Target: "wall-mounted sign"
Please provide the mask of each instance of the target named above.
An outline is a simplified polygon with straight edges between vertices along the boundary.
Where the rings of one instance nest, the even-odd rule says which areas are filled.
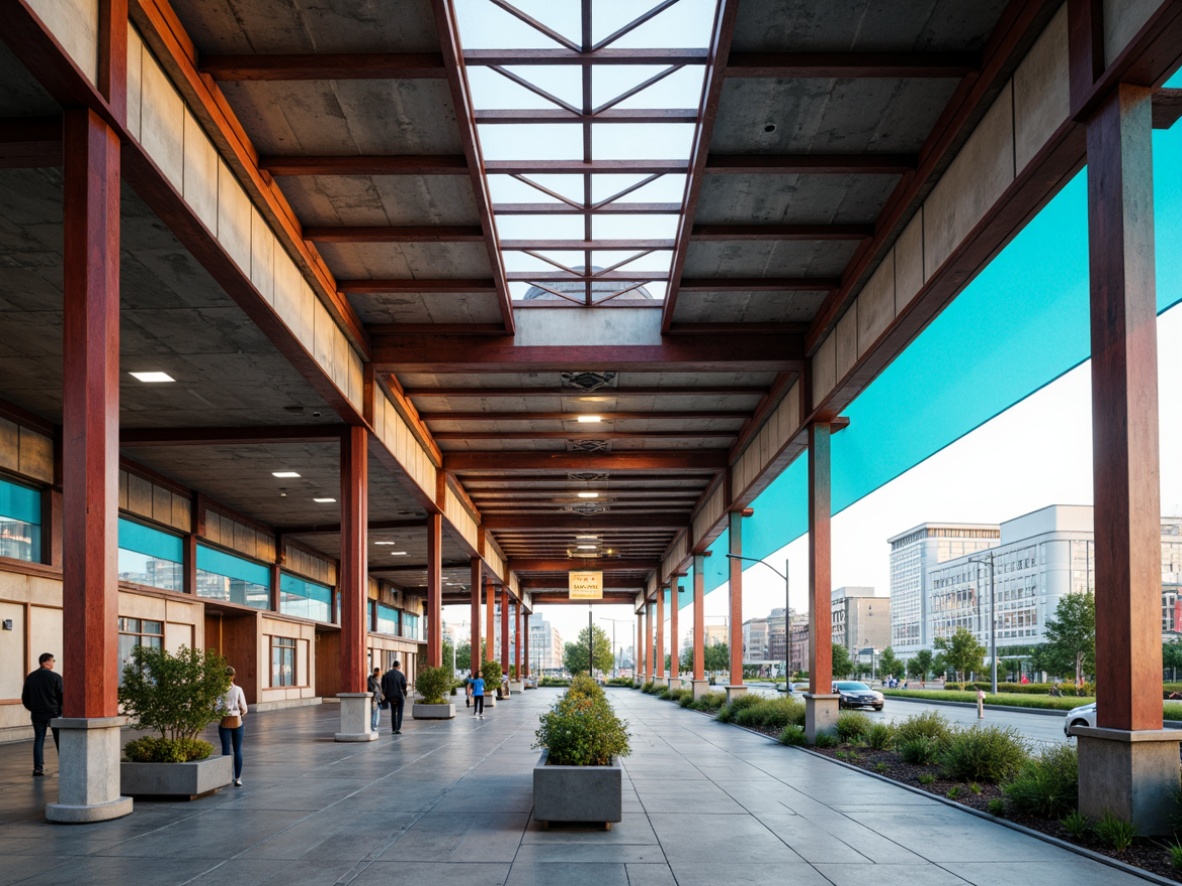
[[[569,573],[569,600],[597,600],[603,598],[603,575],[602,571],[586,572],[573,572]]]

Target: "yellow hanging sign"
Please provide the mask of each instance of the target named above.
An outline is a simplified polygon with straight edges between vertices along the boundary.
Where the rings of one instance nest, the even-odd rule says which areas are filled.
[[[597,600],[603,598],[603,571],[583,572],[577,572],[571,571],[569,575],[569,600]]]

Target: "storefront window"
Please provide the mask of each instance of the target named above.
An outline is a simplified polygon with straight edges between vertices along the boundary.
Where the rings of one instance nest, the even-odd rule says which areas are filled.
[[[183,591],[183,543],[180,537],[125,518],[120,517],[118,528],[118,576],[119,580],[177,592]]]
[[[263,609],[270,608],[270,571],[268,567],[240,557],[200,545],[197,547],[197,595],[203,597]]]
[[[31,562],[41,562],[41,493],[35,489],[0,479],[0,556]]]
[[[402,621],[402,631],[401,636],[407,638],[416,640],[420,639],[419,627],[420,617],[406,612],[401,613]]]
[[[296,640],[292,638],[271,637],[271,679],[270,686],[275,687],[297,686],[296,659]]]
[[[379,603],[377,606],[377,622],[375,631],[379,633],[383,633],[397,636],[399,625],[398,610],[391,606]]]
[[[280,582],[280,613],[325,622],[331,621],[331,588],[287,574],[282,574]]]

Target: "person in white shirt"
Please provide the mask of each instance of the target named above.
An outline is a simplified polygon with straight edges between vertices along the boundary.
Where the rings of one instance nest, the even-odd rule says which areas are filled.
[[[223,716],[218,729],[223,755],[230,755],[232,748],[234,783],[237,787],[242,785],[241,774],[243,765],[242,742],[244,731],[244,719],[248,709],[243,690],[234,682],[236,673],[234,668],[228,666],[225,671],[230,678],[230,685],[222,701]]]

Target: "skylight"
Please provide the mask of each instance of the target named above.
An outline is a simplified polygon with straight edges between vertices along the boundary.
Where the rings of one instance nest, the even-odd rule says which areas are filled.
[[[715,13],[715,0],[665,0],[650,7],[613,0],[556,3],[551,0],[472,0],[457,6],[467,72],[505,269],[513,299],[593,305],[620,299],[663,299],[668,283],[702,90],[707,48]]]

